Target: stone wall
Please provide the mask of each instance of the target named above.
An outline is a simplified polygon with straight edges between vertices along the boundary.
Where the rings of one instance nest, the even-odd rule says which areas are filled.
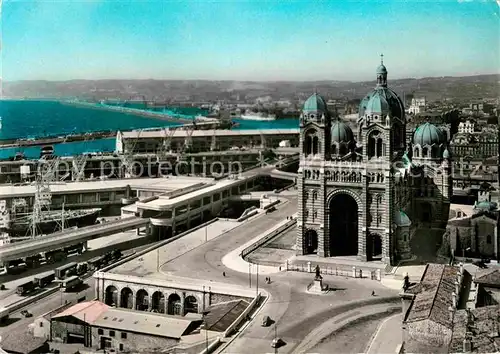
[[[116,330],[112,330],[104,328],[93,327],[91,331],[92,341],[92,348],[97,349],[101,349],[101,337],[111,338],[111,348],[113,348],[120,352],[138,353],[151,352],[159,352],[179,343],[179,340],[173,338],[161,337],[150,335],[141,334]],[[102,334],[99,334],[99,329],[102,329]],[[110,335],[114,332],[114,336]]]

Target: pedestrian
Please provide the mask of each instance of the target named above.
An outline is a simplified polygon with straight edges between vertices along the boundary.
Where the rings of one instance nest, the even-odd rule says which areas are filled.
[[[222,273],[224,278],[225,276],[226,278],[226,273],[225,272]]]
[[[374,296],[375,296],[375,291],[372,291],[371,295]]]
[[[268,279],[268,283],[271,283],[271,280],[269,276]]]

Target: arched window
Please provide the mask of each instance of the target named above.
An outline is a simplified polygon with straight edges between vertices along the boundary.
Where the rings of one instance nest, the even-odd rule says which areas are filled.
[[[312,137],[310,136],[306,136],[304,143],[304,154],[307,156],[311,154],[312,152]]]
[[[377,139],[376,152],[376,157],[382,157],[383,155],[383,142],[381,138],[379,138]]]
[[[319,153],[319,140],[317,136],[314,136],[312,140],[312,151],[313,155],[315,155]]]
[[[414,147],[414,157],[418,157],[416,158],[420,157],[420,151],[419,147]]]
[[[336,144],[333,144],[331,147],[331,151],[332,155],[338,154],[337,153],[337,148]]]
[[[348,150],[348,149],[345,143],[341,143],[339,149],[339,154],[343,156],[343,155],[347,154]]]
[[[428,157],[428,147],[423,147],[422,150],[422,157]]]
[[[375,156],[375,139],[370,137],[368,143],[368,158],[371,158]]]

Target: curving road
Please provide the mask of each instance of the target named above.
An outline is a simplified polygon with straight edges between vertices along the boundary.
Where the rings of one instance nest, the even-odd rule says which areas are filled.
[[[306,288],[313,278],[311,274],[291,272],[284,272],[271,275],[272,284],[265,284],[263,275],[259,277],[259,289],[264,289],[271,295],[256,319],[223,352],[228,353],[263,353],[271,351],[270,343],[274,337],[275,327],[261,327],[260,320],[265,315],[270,316],[276,323],[278,335],[284,339],[287,345],[279,350],[282,353],[290,352],[312,331],[330,318],[346,310],[337,306],[357,300],[376,300],[370,296],[373,289],[380,296],[395,296],[397,292],[387,289],[378,282],[364,279],[355,279],[330,276],[324,276],[324,282],[337,289],[328,295],[313,295],[306,293]],[[226,282],[250,287],[249,274],[237,272],[225,266],[221,259],[227,254],[295,213],[297,209],[297,199],[294,195],[289,201],[278,206],[275,212],[248,221],[221,236],[199,246],[170,261],[163,263],[160,269],[162,273],[178,276],[186,276],[204,281]],[[251,287],[256,290],[257,276],[253,273],[251,277]],[[351,306],[358,307],[359,303]],[[256,267],[252,266],[254,272]]]

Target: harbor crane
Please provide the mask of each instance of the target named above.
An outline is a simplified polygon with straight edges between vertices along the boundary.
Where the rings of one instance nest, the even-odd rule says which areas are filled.
[[[142,129],[132,131],[133,133],[137,133],[137,135],[134,139],[130,139],[124,147],[123,153],[119,155],[120,160],[125,171],[125,178],[130,178],[135,175],[134,152],[143,131]]]

